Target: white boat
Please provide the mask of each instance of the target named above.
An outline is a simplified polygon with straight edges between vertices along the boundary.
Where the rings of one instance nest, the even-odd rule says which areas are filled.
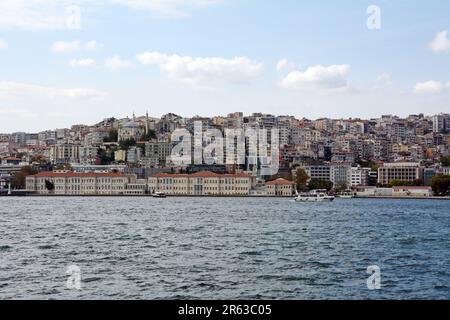
[[[295,198],[296,203],[297,202],[332,202],[335,198],[334,196],[330,196],[328,195],[326,190],[313,190],[312,192],[306,193],[297,194]]]
[[[338,195],[337,197],[341,199],[353,199],[355,197],[353,193],[349,191],[350,192],[345,192]]]
[[[164,193],[160,192],[157,192],[153,194],[152,197],[155,198],[165,198],[168,196]]]

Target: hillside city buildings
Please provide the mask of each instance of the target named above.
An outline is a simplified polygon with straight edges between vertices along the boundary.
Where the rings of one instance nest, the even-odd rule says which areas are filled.
[[[448,164],[442,163],[441,158],[450,156],[450,114],[426,115],[410,115],[406,119],[387,114],[375,119],[331,119],[325,118],[313,120],[259,113],[248,115],[237,112],[224,116],[187,118],[171,113],[158,118],[145,116],[120,119],[110,118],[93,125],[75,125],[70,128],[57,129],[32,133],[20,132],[0,134],[0,192],[7,190],[18,172],[25,167],[31,166],[38,174],[27,177],[25,186],[20,187],[31,192],[46,194],[90,195],[134,195],[162,192],[172,195],[196,195],[245,196],[249,195],[290,196],[295,190],[294,182],[299,168],[304,169],[310,180],[330,181],[335,189],[369,190],[387,188],[395,181],[408,182],[408,189],[415,184],[423,190],[429,187],[434,176],[450,173]],[[211,154],[200,153],[200,161],[189,158],[181,164],[174,161],[173,153],[182,143],[200,141],[200,148],[209,150]],[[226,133],[230,130],[258,131],[263,129],[268,135],[262,139],[259,134],[254,147],[250,136],[227,139]],[[264,154],[277,162],[277,170],[272,175],[265,168],[270,163],[254,154]],[[188,144],[182,148],[182,155],[198,154],[195,144]],[[208,130],[223,134],[223,150],[216,144],[222,140],[207,135]],[[191,141],[176,138],[179,130],[192,134]],[[393,193],[411,192],[404,188],[390,189]],[[218,161],[221,157],[228,160],[224,163]],[[202,132],[195,131],[200,123]]]

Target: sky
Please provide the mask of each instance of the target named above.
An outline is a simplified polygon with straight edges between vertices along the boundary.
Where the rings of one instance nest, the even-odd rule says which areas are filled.
[[[249,114],[259,112],[310,118],[373,118],[385,114],[407,115],[421,113],[429,115],[450,111],[450,2],[439,0],[420,1],[412,0],[319,0],[313,1],[285,0],[0,0],[0,132],[7,133],[20,131],[31,132],[67,127],[76,124],[93,124],[105,118],[143,115],[147,110],[154,118],[170,112],[186,116],[214,116],[239,111]]]

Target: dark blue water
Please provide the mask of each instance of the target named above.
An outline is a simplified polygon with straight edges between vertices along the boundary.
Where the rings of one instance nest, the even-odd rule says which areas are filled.
[[[450,299],[450,201],[408,200],[339,200],[333,203],[315,204],[296,203],[288,199],[176,198],[161,199],[145,198],[0,198],[0,299],[9,299],[276,299]],[[368,290],[366,269],[373,264],[381,267],[381,290],[374,291]],[[72,264],[81,269],[81,290],[66,288],[67,268]]]

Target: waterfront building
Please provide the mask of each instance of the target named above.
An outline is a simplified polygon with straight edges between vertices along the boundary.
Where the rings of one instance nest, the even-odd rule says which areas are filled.
[[[289,197],[293,195],[294,193],[294,182],[281,178],[278,179],[273,181],[271,181],[266,183],[266,191],[268,196],[272,196]]]
[[[251,176],[245,173],[233,174],[219,174],[206,171],[190,174],[159,174],[149,177],[148,182],[149,193],[161,192],[169,195],[186,196],[248,196],[254,184],[255,179]]]
[[[397,186],[399,187],[395,187],[391,188],[393,189],[392,195],[395,197],[429,197],[433,196],[433,193],[431,187],[425,186]]]
[[[371,171],[371,169],[370,168],[352,167],[351,170],[351,174],[349,186],[353,187],[360,186],[365,186],[369,185],[369,175]]]
[[[378,183],[384,185],[389,185],[393,180],[408,181],[413,182],[422,179],[422,174],[423,170],[419,163],[386,163],[378,169]]]
[[[328,165],[312,165],[310,166],[306,166],[304,167],[305,171],[310,178],[310,179],[314,179],[326,181],[331,181],[331,167]]]
[[[39,194],[72,195],[122,195],[126,194],[128,184],[132,184],[136,183],[136,175],[128,175],[121,173],[86,173],[64,172],[43,172],[38,174],[26,177],[26,187],[27,191]]]

